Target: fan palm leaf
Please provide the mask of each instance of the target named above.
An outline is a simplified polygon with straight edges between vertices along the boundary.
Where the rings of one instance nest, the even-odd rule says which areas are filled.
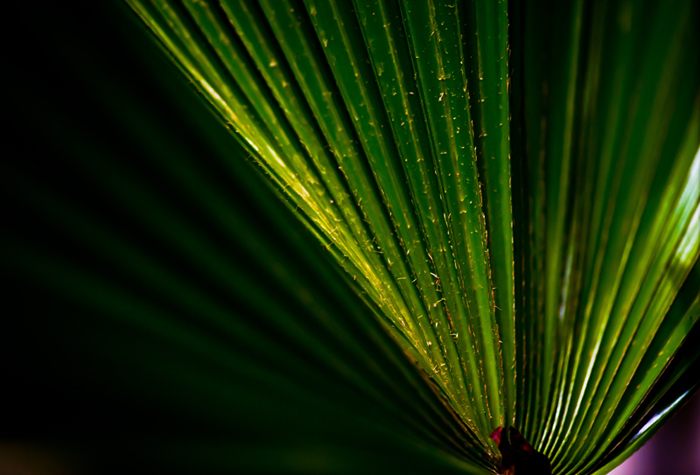
[[[184,85],[170,85],[158,104],[176,104],[171,129],[195,137],[179,146],[162,143],[168,132],[155,125],[164,115],[141,104],[116,104],[108,86],[95,87],[96,95],[144,158],[124,161],[104,147],[112,138],[83,139],[84,119],[54,127],[53,137],[84,175],[105,188],[98,191],[76,178],[77,196],[68,195],[34,170],[10,166],[10,197],[48,222],[46,232],[80,244],[83,262],[72,266],[64,248],[47,250],[24,240],[40,233],[31,226],[7,242],[9,267],[67,299],[164,343],[163,356],[183,352],[195,361],[187,374],[176,374],[180,364],[153,361],[140,371],[159,375],[155,400],[165,399],[168,388],[181,386],[212,406],[200,411],[244,426],[270,461],[223,447],[209,466],[258,471],[309,471],[313,453],[325,460],[319,471],[392,471],[407,453],[401,471],[439,470],[484,473],[507,470],[507,454],[488,437],[497,427],[517,428],[560,474],[606,473],[637,449],[698,386],[699,350],[691,344],[700,310],[700,62],[690,45],[699,42],[691,20],[698,9],[694,2],[552,2],[268,0],[250,1],[126,0],[174,66],[160,62],[150,89],[184,76],[210,108],[208,112]],[[115,344],[99,351],[120,358],[117,368],[132,368],[139,354],[152,359],[151,349],[125,351]],[[372,443],[385,445],[388,453],[366,466],[354,459]],[[116,214],[106,220],[82,203],[93,195]],[[190,446],[172,459],[204,464],[199,450]],[[44,100],[35,106],[46,114],[61,105]],[[319,448],[319,436],[348,451]],[[260,406],[249,415],[229,404]],[[127,98],[143,86],[121,86]],[[251,428],[267,423],[274,435]],[[261,172],[258,177],[245,162],[247,156]],[[141,33],[139,48],[154,48]],[[118,269],[116,282],[101,269]],[[276,408],[277,400],[295,409]]]

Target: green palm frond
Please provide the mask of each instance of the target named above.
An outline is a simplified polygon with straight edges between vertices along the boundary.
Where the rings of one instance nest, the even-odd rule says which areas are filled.
[[[260,472],[497,472],[507,467],[490,434],[499,427],[513,427],[550,460],[554,474],[606,473],[630,455],[699,387],[700,349],[692,343],[700,328],[700,62],[692,45],[700,43],[695,1],[524,2],[376,0],[191,0],[129,0],[107,12],[125,26],[132,11],[149,35],[129,29],[133,44],[126,57],[139,50],[143,60],[119,59],[144,78],[133,78],[100,57],[65,33],[56,54],[75,74],[64,81],[96,101],[48,128],[46,143],[71,163],[66,188],[45,170],[10,163],[6,179],[9,198],[38,224],[16,226],[5,242],[7,267],[71,310],[70,325],[97,340],[101,325],[86,326],[85,311],[106,316],[104,325],[126,333],[107,344],[86,347],[117,368],[155,378],[149,399],[164,402],[175,387],[190,395],[168,403],[178,411],[196,403],[208,406],[190,410],[212,427],[238,426],[251,437],[219,446],[182,442],[176,452],[156,449],[146,459],[155,466]],[[54,96],[42,97],[20,79],[17,114],[28,131],[67,106]],[[116,130],[102,130],[85,119],[95,113],[108,117]],[[40,235],[62,236],[49,246],[36,240]],[[138,383],[126,391],[143,397]],[[126,146],[109,149],[122,136]],[[69,330],[56,330],[71,342]]]

